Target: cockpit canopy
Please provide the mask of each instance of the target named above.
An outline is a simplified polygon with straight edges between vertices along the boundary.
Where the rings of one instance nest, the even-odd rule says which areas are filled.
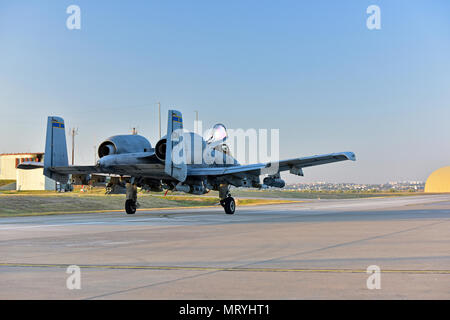
[[[226,140],[228,136],[227,133],[227,131],[224,125],[219,123],[215,125],[214,125],[211,131],[210,137],[207,139],[207,143],[218,142],[222,141],[222,142]]]

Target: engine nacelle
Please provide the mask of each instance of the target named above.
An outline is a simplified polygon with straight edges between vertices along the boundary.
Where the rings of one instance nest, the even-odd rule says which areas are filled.
[[[98,149],[98,154],[99,158],[109,155],[116,154],[132,153],[145,152],[149,152],[152,148],[150,143],[147,139],[142,136],[138,135],[116,135],[118,136],[113,136],[102,142]]]
[[[164,138],[159,141],[158,142],[155,147],[155,152],[156,156],[159,160],[164,161],[166,158],[166,156],[167,140]]]
[[[285,182],[284,180],[280,178],[267,177],[263,179],[263,184],[268,186],[271,187],[282,188],[285,186]]]

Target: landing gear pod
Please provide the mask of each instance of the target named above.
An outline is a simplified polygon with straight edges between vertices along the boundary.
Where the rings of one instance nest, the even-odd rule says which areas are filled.
[[[285,185],[285,181],[282,179],[278,177],[267,177],[263,179],[263,184],[270,187],[283,188]]]

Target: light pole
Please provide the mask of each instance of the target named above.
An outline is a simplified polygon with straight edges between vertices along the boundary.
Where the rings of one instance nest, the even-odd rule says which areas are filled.
[[[71,161],[73,166],[74,164],[74,151],[75,139],[75,135],[79,134],[78,133],[78,129],[72,128],[71,132],[72,140],[72,158]]]
[[[159,140],[161,140],[161,105],[159,101],[158,104],[158,115],[159,123],[158,121],[159,125]]]

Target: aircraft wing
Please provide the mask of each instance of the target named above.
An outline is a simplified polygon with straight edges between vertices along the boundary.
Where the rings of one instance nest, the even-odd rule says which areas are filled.
[[[348,160],[356,161],[356,158],[353,152],[344,152],[340,153],[336,153],[299,158],[290,159],[272,163],[265,163],[245,165],[239,165],[224,167],[210,167],[206,168],[198,167],[188,167],[188,175],[223,175],[241,173],[247,173],[255,175],[265,174],[261,169],[269,168],[278,165],[279,171],[291,170],[291,173],[302,175],[301,168],[308,167],[330,163]]]
[[[278,171],[284,171],[289,170],[294,174],[303,175],[301,168],[348,160],[356,161],[354,153],[350,152],[344,152],[340,153],[336,153],[284,160],[273,163],[264,163],[245,165],[222,166],[212,167],[203,167],[187,166],[187,176],[214,176],[231,175],[241,173],[247,173],[253,175],[258,175],[265,174],[264,169],[274,167],[278,163]],[[72,166],[52,167],[48,169],[59,174],[111,174],[127,176],[136,176],[162,178],[171,179],[171,177],[164,172],[164,164],[136,164],[134,165],[119,165],[111,166],[107,168],[95,166]],[[18,169],[30,169],[43,168],[43,164],[36,162],[25,162],[18,165]]]
[[[166,178],[171,178],[164,173],[164,164],[138,164],[134,165],[116,165],[107,167],[89,166],[75,166],[53,167],[48,169],[59,174],[95,174],[99,175],[103,174],[125,176],[138,176],[143,177]]]
[[[342,161],[349,160],[355,161],[356,159],[354,152],[343,152],[341,153],[336,153],[321,155],[317,155],[308,157],[285,160],[279,162],[280,171],[290,170],[292,167],[296,167],[301,168],[308,167],[325,164]]]

